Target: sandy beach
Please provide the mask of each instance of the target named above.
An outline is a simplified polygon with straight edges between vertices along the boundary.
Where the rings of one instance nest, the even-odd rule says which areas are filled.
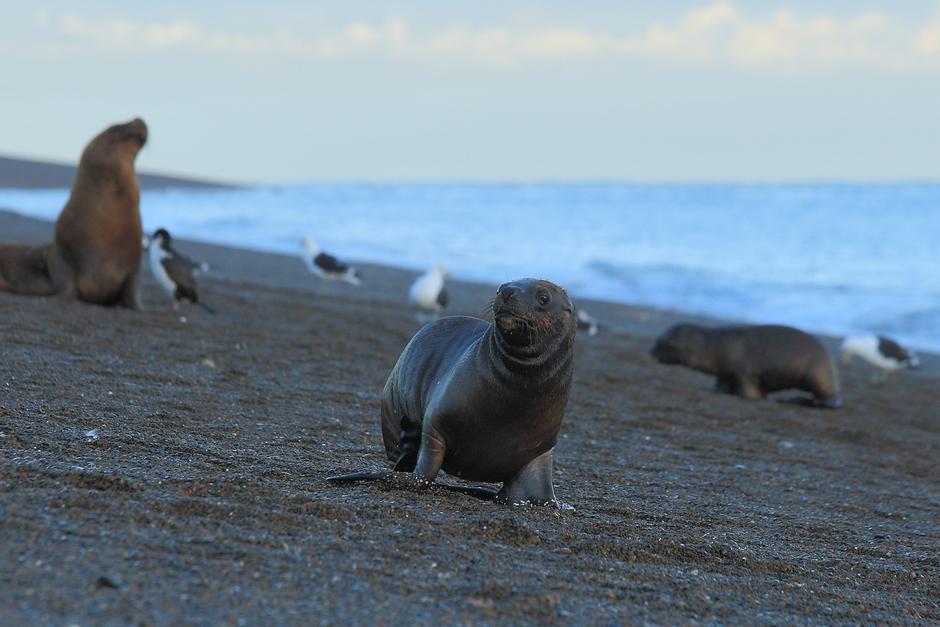
[[[363,287],[319,284],[295,258],[180,241],[181,251],[211,264],[201,295],[219,314],[184,307],[182,320],[145,271],[143,313],[0,293],[0,624],[13,624],[528,623],[933,623],[940,620],[940,358],[925,355],[921,370],[897,373],[882,385],[871,384],[872,368],[857,361],[841,368],[846,407],[836,412],[715,395],[708,376],[655,363],[647,354],[655,335],[687,315],[599,302],[579,302],[605,325],[600,336],[578,338],[573,392],[557,450],[555,493],[574,509],[500,506],[434,487],[421,494],[400,484],[332,485],[323,480],[332,473],[386,468],[379,424],[379,398],[386,376],[419,324],[403,302],[412,272],[363,264]],[[0,239],[37,243],[50,239],[52,225],[0,211]],[[452,282],[453,314],[481,315],[496,286]]]

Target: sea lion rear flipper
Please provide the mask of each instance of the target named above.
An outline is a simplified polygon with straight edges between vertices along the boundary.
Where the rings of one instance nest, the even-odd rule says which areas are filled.
[[[56,293],[56,286],[51,267],[54,244],[47,244],[39,246],[31,246],[16,244],[1,244],[0,249],[0,291],[8,291],[25,295],[38,296],[50,296]]]
[[[417,463],[421,436],[421,425],[411,420],[406,416],[400,420],[401,429],[399,437],[399,441],[400,453],[395,463],[394,470],[400,472],[409,472],[413,471]]]
[[[504,484],[496,498],[500,501],[512,504],[521,503],[546,504],[557,503],[552,485],[553,457],[553,448],[533,459],[524,466],[514,478]]]
[[[354,482],[358,481],[375,480],[385,480],[391,477],[391,471],[382,471],[378,472],[361,472],[331,476],[326,478],[327,481],[338,483]]]
[[[495,488],[484,486],[461,486],[443,483],[438,483],[437,485],[445,489],[467,495],[480,500],[488,501],[497,500],[499,493]]]

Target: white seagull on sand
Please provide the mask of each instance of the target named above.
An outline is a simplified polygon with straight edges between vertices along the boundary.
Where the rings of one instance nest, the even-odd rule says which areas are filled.
[[[888,338],[876,335],[846,337],[842,344],[843,363],[848,364],[853,355],[859,357],[880,369],[884,378],[891,372],[907,368],[916,368],[920,362],[914,353]]]
[[[325,280],[340,280],[356,286],[361,285],[361,276],[355,268],[341,262],[336,258],[322,251],[313,239],[306,237],[303,241],[303,259],[309,270],[316,275]]]
[[[599,326],[597,320],[584,310],[580,309],[577,309],[577,329],[580,331],[586,331],[588,335],[593,337],[598,334]]]
[[[408,299],[410,304],[419,310],[418,320],[436,319],[448,303],[448,295],[445,288],[444,279],[451,275],[440,266],[436,266],[418,277],[410,287]]]

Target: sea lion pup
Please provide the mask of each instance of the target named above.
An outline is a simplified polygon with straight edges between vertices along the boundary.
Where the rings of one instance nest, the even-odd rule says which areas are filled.
[[[407,343],[383,390],[381,413],[384,447],[397,472],[410,472],[425,485],[434,481],[441,469],[463,479],[504,484],[499,491],[489,488],[449,488],[502,502],[556,503],[552,482],[554,448],[569,396],[576,329],[575,310],[565,290],[546,280],[523,279],[501,285],[492,304],[496,324],[472,317],[446,317],[426,325]],[[387,478],[392,473],[360,473],[330,478],[335,481]]]
[[[31,295],[69,294],[87,302],[104,305],[118,304],[139,309],[138,274],[142,250],[142,232],[139,206],[140,192],[133,162],[147,138],[147,125],[139,118],[126,123],[111,126],[93,139],[83,151],[69,199],[56,221],[53,243],[33,248],[14,245],[0,246],[0,289]]]
[[[768,393],[782,390],[797,389],[813,393],[814,399],[795,399],[813,406],[835,409],[842,406],[840,383],[834,363],[827,349],[813,336],[794,328],[776,325],[740,326],[709,328],[688,324],[679,324],[671,328],[656,341],[650,353],[661,363],[685,365],[699,371],[717,376],[714,386],[714,391],[755,399],[764,399]]]

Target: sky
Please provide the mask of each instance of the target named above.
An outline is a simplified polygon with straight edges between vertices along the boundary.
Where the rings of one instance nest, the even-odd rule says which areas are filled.
[[[796,1],[543,1],[277,2],[166,0],[159,3],[33,1],[0,0],[0,154],[74,162],[90,137],[112,123],[142,116],[151,128],[150,143],[137,160],[141,170],[236,182],[450,180],[790,181],[795,180],[940,180],[940,0],[881,2],[862,0]]]

